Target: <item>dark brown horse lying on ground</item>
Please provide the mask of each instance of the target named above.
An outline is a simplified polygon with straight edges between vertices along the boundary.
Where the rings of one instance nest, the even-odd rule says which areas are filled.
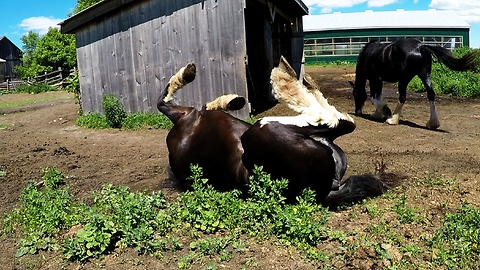
[[[255,165],[262,166],[264,171],[272,175],[273,179],[285,178],[290,181],[285,196],[292,202],[305,187],[316,191],[317,200],[333,207],[356,202],[370,196],[378,196],[390,188],[385,182],[391,179],[385,174],[354,176],[341,183],[347,164],[347,158],[342,149],[333,142],[337,137],[352,132],[356,127],[351,117],[338,111],[328,103],[321,93],[307,76],[303,82],[296,79],[296,74],[282,56],[280,67],[273,69],[271,78],[274,94],[281,102],[285,102],[300,115],[290,117],[266,117],[258,121],[253,126],[216,108],[234,109],[241,106],[205,106],[200,110],[171,104],[173,93],[195,78],[195,68],[192,63],[182,69],[172,78],[159,99],[157,105],[158,109],[173,121],[174,126],[167,137],[167,144],[171,169],[176,179],[183,183],[190,174],[190,164],[197,164],[204,169],[204,177],[208,178],[211,185],[220,190],[239,189],[244,191]],[[223,103],[243,106],[245,100],[236,96],[231,103]]]
[[[179,183],[188,185],[186,178],[191,175],[190,164],[199,164],[203,169],[204,176],[209,179],[211,185],[220,190],[243,189],[248,180],[249,172],[242,163],[243,148],[239,138],[251,125],[234,117],[219,109],[233,110],[242,108],[245,103],[245,99],[236,95],[224,97],[208,104],[200,110],[190,107],[185,107],[172,104],[173,94],[182,87],[194,80],[196,73],[195,64],[188,64],[170,79],[169,83],[158,100],[157,105],[158,110],[167,116],[173,122],[173,128],[168,134],[166,140],[169,153],[169,161],[172,172]],[[222,103],[220,107],[213,104]],[[226,97],[230,100],[225,102]]]

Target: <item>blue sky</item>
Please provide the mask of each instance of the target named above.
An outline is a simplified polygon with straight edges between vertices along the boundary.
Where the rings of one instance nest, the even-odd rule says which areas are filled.
[[[471,25],[470,34],[470,46],[476,48],[480,48],[480,0],[474,0],[372,0],[368,1],[362,0],[302,0],[309,8],[311,15],[339,12],[345,13],[350,12],[362,12],[366,10],[382,11],[399,9],[410,10],[425,10],[429,9],[448,10],[454,10]],[[2,10],[8,12],[3,12],[1,16],[0,31],[0,36],[5,36],[21,49],[23,44],[19,38],[30,30],[31,30],[41,35],[47,32],[49,27],[58,27],[57,24],[67,18],[67,14],[72,12],[73,8],[76,4],[78,0],[18,0],[12,1],[2,0]]]

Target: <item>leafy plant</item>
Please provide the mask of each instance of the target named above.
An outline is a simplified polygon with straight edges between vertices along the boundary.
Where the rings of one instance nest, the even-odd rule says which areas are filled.
[[[79,105],[79,109],[78,114],[81,115],[83,114],[82,102],[81,97],[80,85],[78,69],[75,69],[74,73],[73,75],[66,78],[65,81],[66,81],[65,90],[68,92],[74,93],[74,97],[76,101]]]
[[[76,237],[67,239],[64,245],[64,254],[66,259],[70,260],[83,262],[92,257],[97,257],[105,252],[112,243],[114,236],[117,232],[114,222],[107,220],[105,216],[104,215],[92,215],[91,220],[81,229],[76,233]]]
[[[98,113],[88,113],[88,114],[77,117],[76,122],[77,125],[86,128],[98,129],[102,129],[109,128],[109,124],[107,123],[107,119],[105,115]]]
[[[397,198],[395,206],[394,205],[393,210],[397,213],[398,217],[397,217],[400,222],[403,223],[411,223],[415,221],[416,219],[416,212],[414,209],[406,207],[406,201],[407,199],[405,195],[403,195]]]
[[[108,94],[103,96],[102,106],[104,110],[107,122],[110,127],[115,128],[121,128],[122,126],[122,122],[126,117],[126,113],[123,105],[121,102],[115,95],[111,94]]]
[[[201,231],[208,233],[212,233],[225,228],[230,228],[237,226],[240,215],[241,208],[240,207],[241,202],[239,199],[240,193],[237,189],[223,194],[213,189],[213,187],[207,183],[208,179],[203,178],[203,169],[197,165],[191,165],[192,175],[187,180],[192,181],[192,189],[181,194],[178,199],[178,207],[180,210],[179,216],[181,220],[188,223],[193,227]]]
[[[480,254],[480,209],[474,207],[464,202],[457,213],[447,214],[442,225],[435,233],[431,241],[431,246],[437,249],[436,259],[434,261],[439,265],[446,265],[450,270],[458,267],[463,268],[475,268],[477,262]]]
[[[23,231],[23,237],[16,255],[21,256],[35,253],[42,248],[46,250],[58,248],[54,237],[60,230],[68,228],[79,220],[83,211],[79,210],[80,206],[74,203],[71,199],[71,195],[68,189],[60,188],[64,178],[63,174],[55,168],[48,168],[43,170],[43,180],[44,184],[42,189],[32,181],[24,188],[20,197],[22,208],[16,209],[5,216],[4,223],[6,232],[14,232],[17,224],[21,224]]]
[[[432,84],[435,92],[438,93],[464,97],[480,97],[480,67],[478,67],[473,71],[458,72],[449,69],[435,59],[432,63]],[[425,91],[424,86],[419,78],[415,77],[409,84],[409,89],[419,92]],[[460,57],[472,51],[473,49],[466,47],[462,47],[454,49],[453,53],[456,57]]]
[[[16,87],[15,92],[20,93],[28,93],[35,94],[47,92],[52,91],[56,91],[59,89],[55,87],[47,84],[41,83],[36,85],[23,84]]]
[[[122,123],[122,128],[127,129],[133,130],[137,130],[143,128],[167,129],[168,130],[172,128],[173,126],[172,122],[163,114],[159,113],[160,114],[152,113],[131,113],[133,114],[128,114],[125,118]]]

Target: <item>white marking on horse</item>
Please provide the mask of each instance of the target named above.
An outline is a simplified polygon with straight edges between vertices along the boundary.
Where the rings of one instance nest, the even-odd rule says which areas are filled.
[[[371,117],[378,119],[382,119],[385,116],[383,112],[383,108],[388,105],[387,104],[383,99],[381,95],[377,98],[375,98],[371,97],[370,99],[376,109],[374,113],[371,114]]]
[[[283,103],[286,103],[288,107],[304,116],[295,118],[288,120],[283,118],[277,122],[284,123],[292,123],[298,126],[305,126],[305,123],[315,126],[322,125],[326,125],[331,128],[336,127],[341,119],[353,122],[352,118],[346,114],[341,113],[333,106],[329,105],[327,100],[318,89],[307,89],[301,81],[297,80],[294,70],[289,65],[287,61],[282,56],[281,60],[282,64],[272,70],[271,77],[272,90],[276,99]],[[266,121],[273,121],[267,119]]]
[[[402,108],[404,104],[398,102],[393,114],[390,118],[386,120],[387,123],[391,125],[398,125],[402,109]]]
[[[227,95],[223,95],[210,102],[206,104],[206,110],[217,110],[219,109],[226,110],[229,103],[234,99],[240,96],[236,94],[225,94]]]
[[[431,129],[435,129],[439,127],[440,126],[440,122],[438,117],[435,101],[430,101],[430,120],[426,123],[427,128]]]
[[[188,84],[184,79],[183,77],[186,66],[184,66],[175,74],[170,78],[169,82],[168,93],[163,100],[166,103],[172,100],[173,100],[174,94],[181,88],[187,84]]]

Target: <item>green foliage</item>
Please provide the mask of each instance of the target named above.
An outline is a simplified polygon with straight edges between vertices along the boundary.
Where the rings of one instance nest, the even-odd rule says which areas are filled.
[[[453,71],[446,67],[435,59],[433,60],[432,67],[432,84],[435,92],[439,94],[444,94],[463,97],[480,97],[480,65],[476,70],[463,72]],[[417,76],[409,83],[409,89],[417,92],[421,92],[425,91],[424,87],[421,81]],[[462,47],[454,50],[453,53],[456,57],[461,57],[466,54],[473,51],[473,49],[466,47]]]
[[[76,120],[76,124],[79,126],[86,128],[97,129],[102,129],[109,128],[109,124],[107,123],[107,119],[105,115],[98,113],[87,113],[89,114],[79,116]]]
[[[0,124],[0,130],[5,129],[7,129],[12,126],[9,124]]]
[[[144,128],[166,129],[167,130],[171,129],[173,126],[172,122],[163,114],[147,113],[131,113],[126,116],[122,123],[122,129],[138,130]]]
[[[238,225],[241,209],[240,207],[241,201],[239,200],[240,192],[236,190],[224,193],[214,190],[212,186],[207,184],[208,179],[203,178],[203,169],[197,165],[191,165],[192,175],[187,180],[192,181],[192,190],[184,192],[179,196],[178,201],[179,217],[181,221],[186,222],[196,229],[208,233],[213,233],[221,229],[229,228],[233,228]]]
[[[212,237],[208,238],[196,241],[190,243],[190,246],[191,250],[196,250],[205,256],[220,254],[231,244],[231,239],[228,237]]]
[[[26,254],[35,254],[39,249],[48,250],[57,248],[54,237],[60,230],[68,228],[74,224],[79,218],[80,207],[71,200],[71,195],[68,189],[60,187],[64,180],[63,173],[54,168],[48,168],[43,170],[43,190],[31,180],[25,188],[24,188],[20,197],[22,208],[16,209],[5,216],[4,223],[6,232],[14,232],[19,224],[23,229],[23,238],[20,243],[20,247],[17,252],[16,256],[22,256]]]
[[[64,254],[66,259],[70,260],[83,262],[92,257],[97,257],[105,252],[111,244],[113,237],[117,231],[113,222],[108,220],[102,215],[93,215],[88,223],[76,233],[76,237],[67,239],[64,244]]]
[[[33,78],[46,72],[50,72],[61,68],[64,70],[69,70],[76,66],[76,47],[74,34],[61,34],[57,28],[50,28],[48,32],[44,36],[40,37],[36,34],[32,32],[27,33],[26,35],[22,36],[22,42],[24,42],[24,48],[25,50],[22,59],[23,64],[15,67],[15,72],[23,79]]]
[[[130,192],[128,187],[123,187],[115,188],[111,185],[105,185],[100,194],[95,194],[94,202],[99,212],[110,214],[110,220],[115,224],[122,236],[121,243],[127,246],[134,247],[139,253],[148,254],[152,254],[164,244],[160,241],[154,239],[155,232],[164,237],[169,232],[170,232],[174,223],[171,216],[167,214],[164,209],[167,205],[164,194],[160,192],[148,195],[144,192],[138,193],[134,193]]]
[[[24,45],[22,46],[23,52],[22,61],[22,65],[15,66],[14,70],[20,77],[24,79],[28,78],[32,78],[45,71],[44,67],[40,67],[36,62],[34,57],[34,53],[36,49],[38,41],[41,39],[38,33],[32,31],[28,31],[28,33],[24,35],[20,38]]]
[[[17,86],[15,90],[16,93],[28,93],[35,94],[53,91],[57,91],[59,89],[55,87],[47,84],[41,83],[40,84],[34,85],[25,84]]]
[[[298,203],[294,205],[288,205],[279,213],[274,218],[274,222],[273,230],[276,236],[288,243],[292,243],[298,246],[306,245],[307,246],[315,246],[319,244],[321,240],[325,238],[324,227],[329,218],[328,210],[315,202],[315,192],[306,189],[298,199]]]
[[[80,108],[78,112],[79,115],[82,115],[83,113],[82,105],[80,87],[79,74],[77,69],[75,69],[73,76],[66,77],[66,81],[65,90],[68,92],[74,93],[74,96],[77,102],[78,105],[79,103]]]
[[[434,261],[439,265],[445,265],[450,269],[460,268],[471,269],[476,268],[480,252],[480,209],[473,207],[466,203],[463,203],[457,213],[447,214],[440,229],[437,230],[431,241],[432,247],[437,249],[436,259]]]
[[[398,220],[402,223],[411,223],[415,221],[416,219],[416,212],[414,209],[406,207],[406,201],[407,199],[405,195],[401,195],[403,196],[398,197],[396,201],[396,203],[393,209],[397,214],[398,216]]]
[[[441,227],[437,230],[418,219],[418,212],[408,207],[406,195],[369,199],[370,208],[363,205],[354,206],[348,211],[356,214],[336,212],[334,222],[352,222],[352,226],[341,224],[334,224],[335,229],[331,229],[327,222],[332,214],[316,202],[314,192],[307,189],[297,199],[297,203],[286,203],[282,193],[289,182],[274,180],[257,166],[247,188],[249,195],[245,199],[239,191],[221,192],[214,190],[204,178],[200,167],[192,166],[191,189],[180,194],[176,200],[168,202],[163,193],[131,192],[128,187],[117,187],[107,185],[87,199],[88,205],[76,201],[64,186],[66,179],[58,169],[47,168],[43,171],[42,182],[38,183],[31,182],[24,188],[20,197],[21,207],[13,210],[5,215],[3,221],[3,232],[21,234],[17,257],[43,250],[61,250],[67,260],[85,262],[92,258],[99,257],[117,248],[134,248],[138,253],[162,258],[166,255],[176,258],[176,266],[180,268],[198,268],[196,263],[208,264],[206,269],[214,269],[216,265],[207,263],[212,257],[217,262],[231,260],[234,254],[245,254],[244,233],[255,236],[256,240],[277,239],[284,245],[297,248],[304,257],[319,268],[327,269],[333,266],[332,260],[349,260],[366,251],[370,260],[382,260],[386,269],[438,269],[453,268],[474,269],[479,258],[480,224],[480,210],[465,203],[454,215],[447,213]],[[355,221],[341,218],[354,219],[362,215],[371,220],[369,229],[364,232],[356,230]],[[430,178],[419,184],[431,185],[435,188],[441,187],[448,182]],[[248,258],[244,267],[256,267],[260,264]],[[324,249],[330,245],[336,250]]]
[[[173,124],[166,116],[162,114],[146,113],[133,113],[127,115],[123,120],[121,125],[122,129],[137,130],[145,128],[166,129],[168,130],[172,128]],[[112,127],[107,123],[107,119],[105,115],[98,113],[88,113],[88,114],[79,116],[76,121],[76,124],[80,126],[85,128],[102,129]]]
[[[104,110],[108,126],[114,128],[121,128],[122,126],[122,122],[126,117],[126,113],[124,107],[122,103],[115,95],[111,94],[108,94],[103,96],[102,106]]]
[[[74,7],[73,11],[73,15],[78,13],[97,3],[103,1],[101,0],[78,0],[77,3],[78,4]],[[69,18],[72,14],[68,14],[69,16]]]

